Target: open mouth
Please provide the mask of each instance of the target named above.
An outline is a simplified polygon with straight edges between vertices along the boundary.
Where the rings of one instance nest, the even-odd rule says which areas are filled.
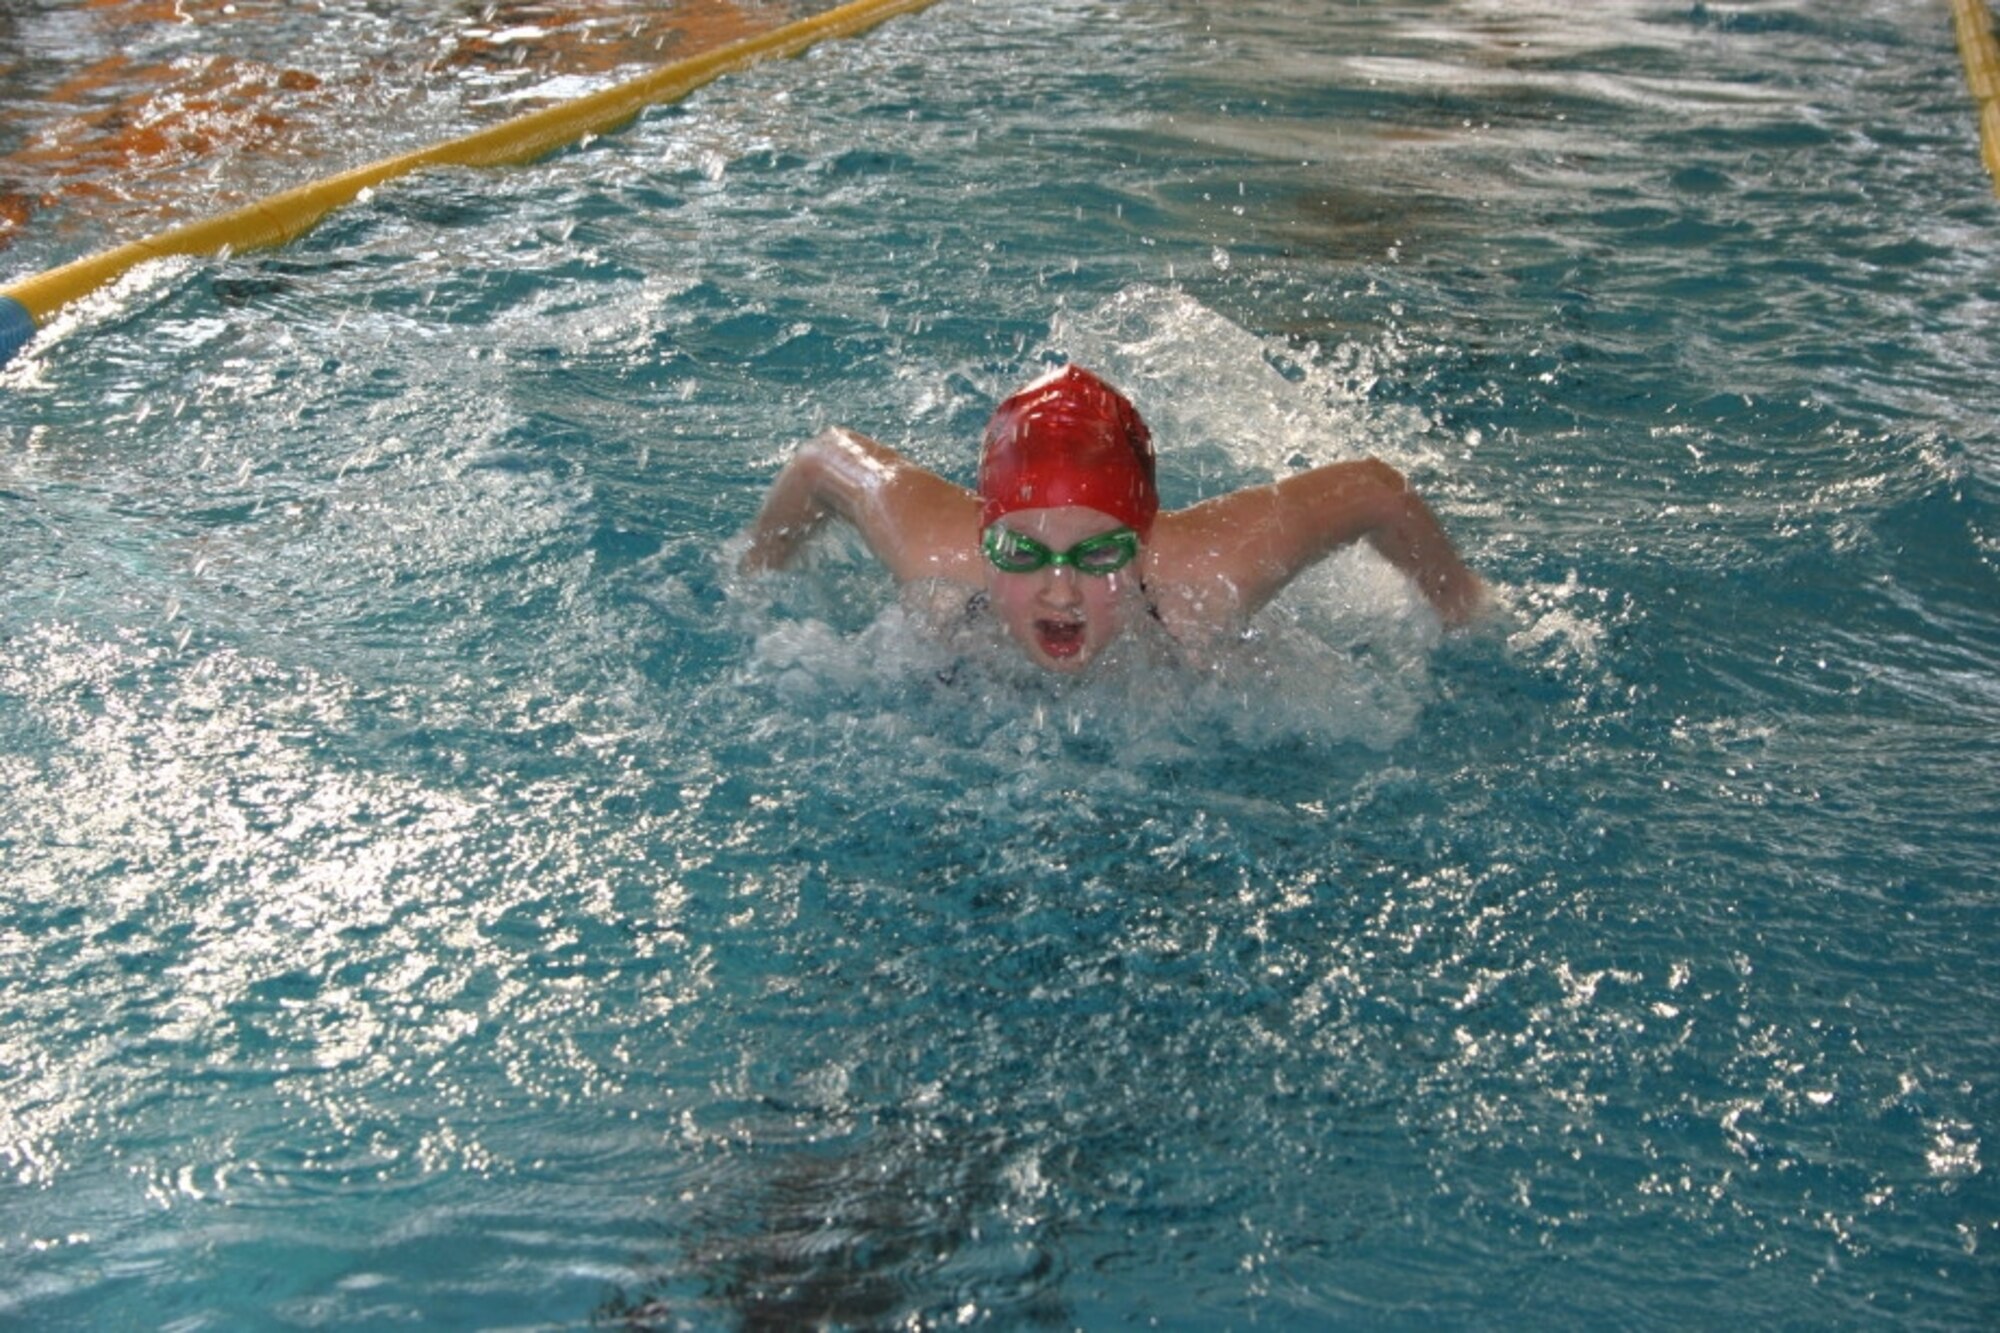
[[[1084,645],[1085,625],[1081,622],[1042,619],[1035,622],[1036,636],[1042,651],[1051,657],[1061,659],[1073,657],[1081,651]]]

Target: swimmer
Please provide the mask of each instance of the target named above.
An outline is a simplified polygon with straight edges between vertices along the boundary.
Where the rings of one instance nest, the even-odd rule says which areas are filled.
[[[1160,512],[1150,432],[1127,398],[1091,372],[1070,364],[1001,402],[987,425],[975,492],[952,483],[877,442],[845,428],[829,429],[802,447],[780,472],[751,528],[742,566],[748,572],[782,569],[828,517],[844,519],[904,588],[927,583],[962,590],[966,606],[989,606],[1027,658],[1052,673],[1081,673],[1139,617],[1152,617],[1176,640],[1189,647],[1235,634],[1298,573],[1345,546],[1363,539],[1416,584],[1447,626],[1464,624],[1482,607],[1485,585],[1461,560],[1429,508],[1393,467],[1374,459],[1333,463],[1166,513]]]

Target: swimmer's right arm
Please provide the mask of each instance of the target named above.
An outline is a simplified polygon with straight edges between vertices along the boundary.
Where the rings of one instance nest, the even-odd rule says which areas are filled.
[[[976,583],[979,502],[975,496],[872,439],[843,428],[831,428],[803,445],[776,478],[752,527],[742,567],[751,573],[784,568],[830,516],[852,524],[870,549],[899,581],[941,577]]]

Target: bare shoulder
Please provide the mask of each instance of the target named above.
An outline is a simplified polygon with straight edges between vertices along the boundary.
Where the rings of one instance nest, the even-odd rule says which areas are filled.
[[[1228,631],[1239,627],[1259,604],[1239,572],[1242,529],[1254,520],[1240,505],[1222,503],[1236,495],[1183,510],[1160,513],[1148,537],[1143,557],[1144,583],[1152,607],[1168,630],[1178,637]]]
[[[1306,564],[1323,552],[1328,523],[1306,521],[1290,480],[1246,488],[1160,515],[1150,536],[1148,586],[1163,619],[1174,629],[1184,626],[1218,630],[1237,628]]]
[[[921,467],[909,466],[899,471],[885,493],[885,503],[892,511],[893,551],[884,559],[900,582],[941,579],[975,586],[983,582],[979,545],[981,504],[974,493]]]

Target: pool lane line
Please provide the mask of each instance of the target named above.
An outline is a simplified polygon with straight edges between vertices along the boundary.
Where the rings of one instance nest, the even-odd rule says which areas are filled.
[[[139,264],[173,256],[226,254],[281,245],[306,233],[328,214],[374,187],[419,170],[439,166],[490,167],[521,164],[628,123],[647,108],[676,101],[720,77],[769,59],[796,55],[821,41],[860,33],[897,15],[926,8],[937,0],[853,0],[824,12],[672,63],[622,83],[466,135],[359,167],[268,197],[228,213],[162,232],[71,262],[0,289],[0,365],[4,365],[55,312],[124,275]]]
[[[1993,181],[1996,194],[2000,194],[2000,38],[1996,38],[1993,19],[1984,0],[1951,0],[1955,28],[1968,86],[1978,108],[1981,133],[1982,159]]]

